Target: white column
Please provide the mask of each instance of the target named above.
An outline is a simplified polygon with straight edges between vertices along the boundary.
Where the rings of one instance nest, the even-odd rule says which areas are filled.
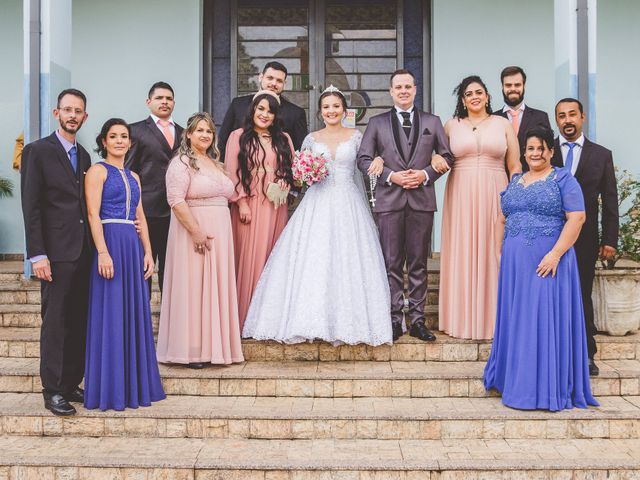
[[[576,13],[577,5],[577,0],[554,0],[554,32],[555,52],[556,100],[566,97],[578,97],[578,67],[577,44],[577,17]]]
[[[597,74],[597,58],[596,54],[597,50],[597,0],[588,0],[588,92],[588,130],[587,135],[591,141],[596,141],[596,96]]]

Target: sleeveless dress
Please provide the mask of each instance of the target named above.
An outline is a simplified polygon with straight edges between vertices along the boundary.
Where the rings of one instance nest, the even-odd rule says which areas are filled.
[[[584,201],[579,184],[571,174],[563,169],[554,169],[549,176],[526,187],[519,182],[521,175],[516,175],[502,196],[501,203],[506,222],[500,268],[498,302],[495,332],[492,348],[484,373],[484,385],[487,390],[493,388],[502,393],[502,402],[508,406],[520,409],[545,409],[554,411],[598,404],[591,393],[584,317],[579,274],[573,246],[561,258],[555,276],[540,277],[535,273],[539,263],[555,244],[565,224],[565,212],[584,211]]]
[[[508,185],[504,165],[507,146],[502,117],[490,116],[475,132],[468,123],[455,118],[449,121],[449,139],[454,161],[445,189],[442,227],[439,302],[439,329],[454,337],[469,339],[491,339],[493,335],[497,293],[498,265],[495,253],[495,222],[499,214],[499,194]]]
[[[85,371],[85,387],[84,404],[86,409],[117,410],[146,406],[165,398],[156,358],[151,318],[148,287],[144,277],[144,251],[133,222],[140,196],[138,183],[128,169],[121,170],[104,162],[100,162],[107,171],[107,177],[103,186],[100,214],[102,221],[105,241],[114,266],[114,278],[107,280],[98,274],[97,251],[94,255],[89,286],[89,305]]]
[[[253,178],[250,197],[246,194],[239,183],[239,177],[237,172],[240,147],[239,142],[243,129],[238,129],[232,132],[227,143],[225,157],[225,165],[235,188],[234,193],[231,198],[231,217],[234,239],[235,265],[237,280],[238,310],[241,330],[242,329],[253,294],[256,285],[273,248],[288,220],[288,207],[285,203],[275,210],[273,203],[268,200],[263,190],[263,178],[265,187],[275,179],[276,156],[272,149],[266,149],[265,168],[253,173]],[[247,224],[241,223],[237,201],[246,197],[251,211],[251,222]],[[286,133],[292,152],[295,150],[288,135]]]
[[[313,135],[307,135],[301,149],[311,149],[315,155],[323,154],[328,161],[329,175],[322,181],[309,187],[274,248],[257,285],[248,313],[243,332],[244,338],[269,339],[287,343],[297,343],[319,339],[336,344],[351,344],[364,343],[369,345],[392,344],[389,285],[377,230],[368,206],[364,192],[355,183],[356,175],[361,175],[356,168],[356,156],[362,136],[358,130],[351,137],[337,146],[334,159],[328,146],[314,140]]]
[[[160,362],[229,364],[243,361],[238,313],[233,241],[228,201],[233,192],[233,182],[222,172],[195,171],[177,157],[170,162],[166,175],[167,199],[171,207],[183,202],[187,204],[192,215],[202,230],[211,236],[211,249],[200,253],[194,251],[192,237],[172,211],[166,254],[166,263],[158,339],[158,358]]]

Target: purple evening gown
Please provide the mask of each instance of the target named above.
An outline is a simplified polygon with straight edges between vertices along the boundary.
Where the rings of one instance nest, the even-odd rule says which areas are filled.
[[[105,241],[114,265],[114,277],[108,280],[98,275],[97,252],[94,256],[91,274],[85,368],[85,387],[84,404],[87,409],[116,410],[146,406],[165,397],[160,378],[156,357],[152,327],[148,287],[144,279],[143,248],[133,223],[140,195],[139,185],[128,169],[122,170],[103,162],[108,174],[103,189],[100,216],[102,220]]]
[[[493,388],[502,393],[502,401],[505,405],[519,409],[544,409],[555,411],[598,404],[591,393],[584,318],[579,277],[573,246],[561,257],[555,277],[537,277],[536,268],[541,260],[557,241],[565,222],[565,212],[584,211],[583,197],[578,183],[572,175],[564,170],[555,169],[546,179],[533,183],[527,187],[519,182],[521,175],[515,176],[501,196],[501,205],[506,221],[500,268],[495,334],[491,352],[484,373],[484,385],[487,390]]]

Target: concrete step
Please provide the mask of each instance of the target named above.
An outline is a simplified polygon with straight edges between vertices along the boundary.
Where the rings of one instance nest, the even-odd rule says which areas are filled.
[[[119,438],[62,438],[5,436],[0,439],[0,477],[11,479],[44,479],[97,480],[114,479],[217,480],[221,479],[250,480],[419,480],[490,479],[494,480],[535,479],[559,480],[564,479],[603,479],[618,480],[638,478],[640,471],[640,445],[638,441],[625,439],[459,440],[289,440],[150,438],[129,438],[126,442]]]
[[[40,305],[36,304],[16,304],[4,305],[0,304],[0,326],[13,327],[41,327]],[[428,327],[434,330],[438,328],[438,305],[425,305],[425,320]],[[154,331],[157,333],[159,319],[160,305],[157,303],[151,305],[152,318]]]
[[[496,396],[495,392],[485,392],[482,379],[485,362],[405,362],[401,361],[379,362],[357,361],[323,362],[303,361],[299,362],[248,362],[227,366],[213,366],[200,370],[194,370],[181,366],[161,365],[160,369],[166,394],[173,395],[229,396],[341,398],[374,397],[411,397],[416,398],[479,397]],[[599,362],[600,376],[592,378],[592,389],[595,396],[640,396],[640,360],[609,360]],[[0,392],[40,392],[39,359],[1,357],[0,362]]]
[[[498,398],[354,398],[225,397],[172,396],[148,408],[130,409],[123,412],[87,410],[79,406],[77,415],[72,417],[56,417],[44,408],[42,395],[33,393],[0,393],[0,435],[179,438],[313,439],[445,440],[450,439],[576,439],[589,438],[640,439],[640,397],[602,397],[600,408],[566,410],[558,413],[514,410],[503,406]]]
[[[270,341],[257,341],[250,339],[243,339],[243,353],[247,361],[377,361],[487,361],[492,342],[455,339],[441,332],[434,332],[437,338],[436,342],[423,342],[405,334],[394,345],[373,347],[365,345],[346,345],[336,346],[323,342],[317,342],[292,345],[285,345]],[[0,327],[0,357],[39,358],[39,343],[40,329],[36,327]],[[621,337],[615,337],[604,335],[597,335],[598,350],[596,360],[640,359],[640,334],[634,334]]]

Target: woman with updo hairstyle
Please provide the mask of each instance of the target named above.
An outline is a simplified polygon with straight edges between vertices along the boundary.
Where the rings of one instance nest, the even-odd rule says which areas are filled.
[[[322,156],[327,160],[328,176],[309,187],[274,248],[255,290],[243,331],[243,336],[261,340],[269,339],[285,343],[294,343],[321,340],[335,344],[366,344],[371,345],[392,344],[389,285],[378,234],[365,193],[362,175],[355,164],[362,137],[361,131],[341,125],[347,106],[345,96],[336,88],[331,86],[322,93],[319,100],[319,111],[325,127],[308,135],[301,146],[303,150],[310,150],[314,156]],[[383,171],[382,159],[376,158],[368,173],[378,175]]]
[[[228,364],[243,361],[238,318],[233,238],[228,204],[233,192],[233,183],[219,161],[220,154],[216,144],[216,129],[209,114],[204,112],[192,115],[189,119],[177,154],[170,163],[166,174],[167,200],[172,212],[169,231],[158,339],[158,359],[162,362],[184,364],[191,368],[201,369],[207,364]]]
[[[554,142],[553,133],[543,126],[527,130],[524,157],[530,171],[515,175],[500,199],[501,212],[497,221],[494,254],[499,260],[500,267],[495,335],[484,373],[484,385],[487,390],[494,389],[501,393],[503,404],[516,409],[542,409],[554,411],[599,405],[591,393],[586,335],[579,271],[573,246],[585,221],[584,199],[579,183],[567,169],[557,169],[551,165]]]
[[[291,169],[294,153],[293,145],[289,135],[282,130],[278,117],[280,98],[270,90],[261,90],[254,96],[243,126],[230,134],[226,147],[225,164],[234,186],[231,211],[234,240],[239,315],[241,329],[244,322],[254,289],[266,262],[288,219],[287,197],[293,182]]]
[[[521,171],[518,141],[510,123],[503,117],[492,115],[490,97],[486,86],[479,76],[468,76],[455,88],[456,104],[454,115],[444,126],[454,160],[446,183],[442,219],[439,302],[439,329],[454,337],[468,339],[492,339],[495,319],[498,278],[498,265],[493,250],[496,239],[495,223],[499,213],[499,194],[508,185],[505,163],[511,175]],[[431,164],[436,171],[443,173],[449,169],[445,161],[436,155]]]
[[[96,140],[98,153],[105,160],[92,166],[87,172],[85,179],[85,192],[90,230],[96,247],[89,287],[89,304],[85,363],[84,404],[87,409],[116,410],[146,406],[165,397],[159,374],[153,335],[147,280],[153,273],[153,263],[147,225],[140,197],[140,181],[137,175],[124,167],[125,156],[131,145],[130,127],[123,119],[113,118],[105,122]],[[140,222],[139,235],[133,222],[136,218]]]

